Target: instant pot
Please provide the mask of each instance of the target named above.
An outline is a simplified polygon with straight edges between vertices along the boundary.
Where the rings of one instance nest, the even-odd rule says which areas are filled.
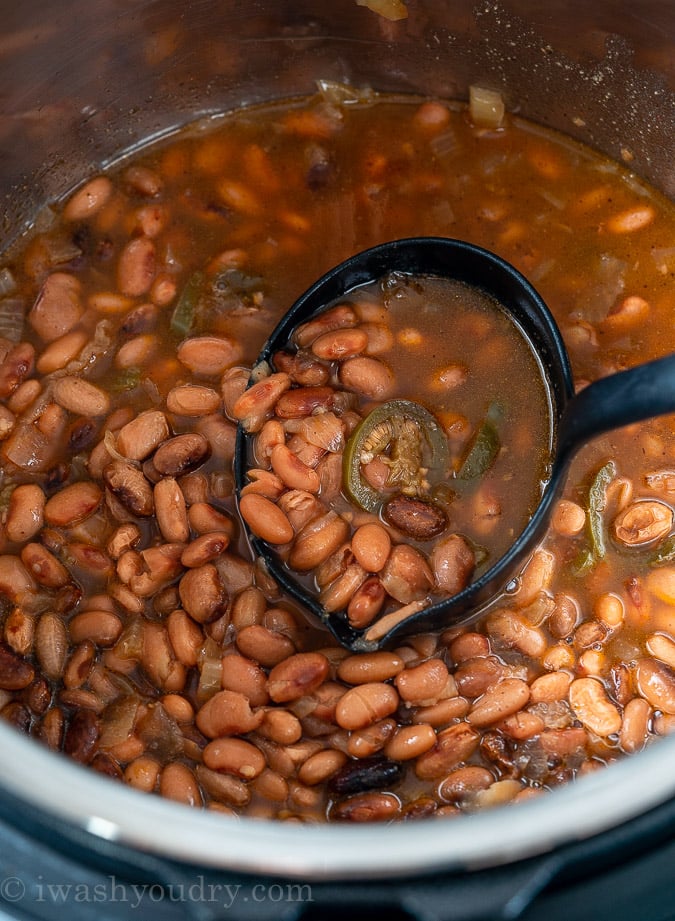
[[[192,120],[238,106],[311,92],[320,78],[391,91],[464,99],[474,82],[502,91],[509,110],[572,136],[625,163],[669,197],[675,198],[675,12],[668,0],[550,0],[546,4],[529,0],[407,0],[408,17],[393,21],[353,0],[58,0],[11,4],[4,0],[0,44],[0,186],[3,248],[23,233],[46,203],[58,200],[74,184],[127,152]],[[477,919],[675,919],[675,740],[664,739],[646,751],[532,801],[444,821],[433,819],[370,827],[292,825],[208,814],[130,790],[43,748],[8,727],[0,726],[0,918],[142,919],[298,919],[377,918],[446,921]]]

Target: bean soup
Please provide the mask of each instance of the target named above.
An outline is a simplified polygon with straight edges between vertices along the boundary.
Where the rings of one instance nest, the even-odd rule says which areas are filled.
[[[514,264],[538,288],[562,327],[578,386],[674,349],[675,213],[670,205],[623,166],[509,114],[487,123],[461,103],[382,96],[326,84],[318,95],[209,118],[120,161],[50,208],[0,265],[0,714],[19,731],[119,782],[202,809],[296,821],[372,821],[449,815],[529,798],[640,750],[675,728],[675,467],[673,418],[665,417],[599,437],[577,456],[546,537],[517,579],[475,625],[411,637],[388,651],[349,655],[282,593],[250,549],[233,499],[232,457],[251,366],[278,318],[315,279],[353,253],[387,240],[418,235],[455,236],[488,248]],[[343,404],[265,421],[260,430],[253,502],[278,489],[272,456],[305,478],[300,485],[284,480],[272,507],[292,553],[299,554],[299,535],[326,514],[342,521],[333,552],[312,574],[327,587],[355,572],[364,603],[350,613],[368,623],[374,597],[415,598],[420,568],[404,561],[443,536],[424,538],[455,514],[454,483],[433,471],[436,425],[452,469],[466,462],[487,420],[493,428],[503,389],[485,406],[459,396],[481,361],[495,373],[511,359],[511,345],[494,354],[479,334],[461,333],[459,353],[441,327],[412,308],[389,325],[362,307],[368,298],[354,301],[364,349],[396,383],[389,391],[363,394],[340,362],[312,339],[309,360],[291,348],[269,380],[283,384],[274,403],[337,372]],[[413,495],[389,496],[395,447],[374,437],[395,422],[433,475],[403,476]],[[542,465],[531,447],[540,408],[499,434],[535,492]],[[477,478],[470,548],[475,557],[508,494],[487,494],[487,470]],[[337,498],[346,462],[357,507],[350,522],[322,503],[332,488]],[[442,590],[443,569],[425,562],[426,592]],[[331,450],[334,437],[351,446],[350,461]],[[412,516],[409,500],[434,503]],[[382,575],[397,561],[396,587]],[[415,387],[401,385],[415,370]]]

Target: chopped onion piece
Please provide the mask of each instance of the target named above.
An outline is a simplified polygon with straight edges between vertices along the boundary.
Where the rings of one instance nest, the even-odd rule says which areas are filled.
[[[16,297],[6,297],[0,300],[0,336],[15,342],[19,342],[22,337],[24,323],[25,305],[23,299]]]
[[[504,102],[500,92],[473,85],[469,89],[469,107],[471,120],[477,127],[498,129],[502,124],[505,112]]]
[[[395,21],[407,18],[408,12],[406,7],[402,0],[357,0],[357,5],[365,7],[391,21]]]
[[[5,267],[0,270],[0,297],[4,297],[9,294],[13,293],[16,289],[16,282],[10,268]]]

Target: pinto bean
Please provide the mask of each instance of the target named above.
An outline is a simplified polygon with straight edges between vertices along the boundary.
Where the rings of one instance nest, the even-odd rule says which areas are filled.
[[[399,702],[398,694],[393,686],[380,682],[370,682],[352,688],[346,692],[336,707],[335,717],[338,725],[345,729],[355,730],[362,729],[382,719],[395,711]]]
[[[646,699],[655,710],[659,710],[671,715],[675,715],[675,672],[665,663],[645,657],[638,659],[635,671],[635,682],[640,695]]]
[[[301,571],[308,571],[317,567],[329,557],[347,539],[349,532],[349,524],[339,515],[335,511],[330,511],[325,514],[312,520],[298,533],[289,557],[289,563],[292,568]]]
[[[166,398],[167,409],[174,414],[190,417],[199,417],[219,411],[221,403],[221,396],[213,389],[206,386],[194,384],[182,384],[176,386],[169,391]]]
[[[432,780],[447,774],[460,763],[468,760],[476,749],[480,739],[479,733],[466,722],[460,722],[438,733],[435,745],[416,760],[415,772],[420,780]]]
[[[83,312],[81,301],[81,284],[76,277],[64,272],[54,272],[47,277],[38,296],[27,317],[29,323],[42,340],[48,343],[60,338],[71,330],[81,319]]]
[[[374,523],[367,523],[357,528],[352,537],[351,548],[356,559],[366,572],[378,573],[382,570],[388,558],[391,548],[391,539],[386,529],[381,525]]]
[[[16,394],[26,378],[32,374],[35,362],[35,349],[30,343],[20,342],[10,350],[0,365],[0,398],[7,398],[12,394]],[[14,411],[19,412],[20,408],[13,404]]]
[[[368,758],[383,750],[388,740],[392,738],[398,728],[395,719],[387,718],[376,722],[364,728],[350,733],[347,745],[349,755],[355,758]]]
[[[130,297],[136,297],[145,294],[149,291],[155,276],[156,268],[156,254],[155,245],[152,240],[147,237],[142,236],[133,239],[125,245],[120,254],[117,270],[117,280],[119,289],[121,293]]]
[[[487,627],[489,635],[494,642],[510,649],[515,649],[527,656],[538,657],[546,650],[547,646],[546,638],[542,630],[531,623],[525,616],[513,611],[502,609],[490,614],[487,619]]]
[[[395,378],[392,371],[381,359],[362,355],[346,359],[340,366],[338,375],[341,383],[344,387],[370,399],[383,401],[391,398],[395,390]]]
[[[387,522],[404,534],[416,540],[425,541],[437,536],[443,532],[447,526],[447,516],[440,506],[430,501],[401,495],[393,497],[386,502],[383,509],[383,516]]]
[[[161,444],[157,449],[153,457],[153,463],[156,470],[163,476],[178,477],[195,470],[207,461],[211,453],[211,449],[206,437],[195,432],[176,436]]]
[[[422,554],[406,543],[394,546],[382,571],[380,577],[383,585],[388,594],[404,605],[414,601],[420,600],[434,587],[434,578],[428,563]]]
[[[488,789],[494,782],[494,777],[488,769],[477,765],[468,765],[452,770],[439,786],[439,795],[446,802],[466,802],[474,799],[478,792]]]
[[[337,674],[340,680],[348,684],[356,685],[375,682],[383,682],[393,678],[403,671],[405,665],[402,659],[394,653],[386,651],[367,653],[348,656],[341,661],[337,670]]]
[[[198,784],[193,773],[187,765],[180,762],[170,762],[161,771],[159,782],[159,792],[163,797],[189,806],[200,807],[202,803],[202,799]]]
[[[172,542],[186,542],[189,538],[189,526],[185,501],[183,494],[177,482],[173,477],[166,476],[156,484],[153,491],[153,500],[158,526],[165,540]]]
[[[154,510],[154,502],[153,489],[141,470],[131,464],[118,460],[114,460],[103,469],[103,477],[107,487],[124,508],[137,517],[148,517],[152,515]]]
[[[71,578],[68,571],[53,554],[42,545],[35,543],[28,543],[22,548],[21,558],[27,570],[39,584],[52,589],[62,588],[70,582]]]
[[[80,709],[72,716],[65,732],[63,747],[63,752],[82,764],[86,764],[90,762],[97,750],[100,730],[98,717],[92,710]]]
[[[469,712],[466,719],[472,725],[479,728],[493,724],[521,710],[528,703],[530,696],[530,690],[526,682],[516,678],[506,678],[486,690],[485,694],[478,699]]]
[[[296,654],[274,666],[271,670],[267,684],[267,688],[270,698],[277,703],[283,703],[296,700],[313,691],[321,685],[328,675],[329,669],[329,663],[326,657],[317,652],[309,652]]]
[[[116,642],[122,632],[123,626],[119,617],[115,614],[108,611],[92,609],[80,612],[69,621],[68,628],[71,641],[77,645],[89,639],[98,646],[111,646]]]
[[[326,361],[341,361],[358,355],[365,351],[369,341],[367,333],[359,328],[342,328],[336,330],[323,333],[314,340],[311,345],[311,350],[316,357]]]
[[[214,565],[208,563],[200,567],[188,570],[181,579],[179,585],[179,594],[184,610],[198,623],[209,623],[222,615],[226,610],[228,602],[228,594],[222,582],[218,571]]]
[[[362,822],[383,822],[393,820],[401,811],[400,799],[391,793],[370,792],[370,793],[357,794],[335,804],[331,812],[331,818],[337,821]]]
[[[251,743],[242,739],[228,738],[219,738],[207,744],[203,753],[204,763],[208,769],[231,774],[246,780],[250,780],[258,776],[266,766],[265,758],[261,751]]]
[[[102,496],[100,488],[94,483],[86,481],[80,481],[64,487],[47,501],[44,508],[44,518],[47,523],[55,527],[70,527],[91,515],[99,507]]]
[[[347,615],[350,625],[356,629],[363,629],[373,622],[379,613],[386,599],[386,592],[379,578],[372,576],[363,581],[353,594],[347,606]]]
[[[36,484],[21,484],[14,489],[10,497],[5,525],[5,532],[9,540],[19,542],[30,540],[42,528],[46,500],[43,490]]]
[[[140,461],[145,460],[160,444],[168,439],[170,434],[168,423],[165,414],[158,410],[149,410],[141,413],[121,427],[116,437],[116,447],[119,452],[131,460]]]
[[[430,554],[429,561],[438,589],[451,595],[456,594],[468,585],[475,566],[475,554],[473,550],[462,536],[457,534],[451,534],[435,543]]]
[[[385,755],[395,761],[401,762],[415,759],[431,749],[436,743],[436,734],[432,726],[428,724],[423,723],[414,725],[400,727],[384,748]]]
[[[294,531],[286,515],[277,505],[264,496],[249,493],[241,497],[239,507],[242,517],[253,533],[268,543],[277,544],[284,544],[293,539]]]
[[[320,594],[320,601],[324,609],[328,612],[332,612],[344,609],[351,601],[354,595],[365,581],[368,576],[359,564],[355,562],[348,566],[342,575],[337,578],[332,584],[322,590]]]
[[[292,640],[261,625],[253,624],[241,630],[236,639],[237,648],[241,653],[257,662],[263,667],[272,668],[287,658],[295,652],[295,646]]]
[[[287,488],[301,490],[312,493],[319,492],[320,481],[316,472],[304,463],[283,444],[273,446],[270,455],[271,467]]]
[[[336,396],[334,389],[326,386],[316,387],[304,387],[291,390],[282,394],[276,402],[275,413],[280,419],[300,419],[310,416],[319,410],[332,410]]]
[[[440,659],[432,658],[414,667],[402,670],[394,680],[399,694],[408,706],[412,705],[427,706],[434,704],[443,696],[448,684],[449,675],[447,667]]]
[[[199,729],[207,738],[214,739],[232,735],[241,735],[253,731],[259,727],[264,717],[264,711],[251,709],[250,703],[244,695],[230,690],[225,689],[217,692],[198,711],[196,717],[196,724]]]
[[[573,681],[569,689],[569,699],[570,705],[581,722],[593,732],[603,737],[619,732],[622,721],[619,712],[609,699],[602,683],[594,678],[581,678]]]
[[[95,385],[84,379],[74,376],[64,376],[55,381],[52,390],[55,401],[66,410],[83,416],[94,417],[106,415],[110,409],[110,399],[106,393]]]
[[[10,691],[21,690],[29,686],[35,677],[35,671],[32,665],[4,643],[0,643],[0,689]]]

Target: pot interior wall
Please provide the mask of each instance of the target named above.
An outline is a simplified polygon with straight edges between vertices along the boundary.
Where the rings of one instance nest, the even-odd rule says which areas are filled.
[[[675,194],[675,173],[668,147],[675,123],[675,55],[675,23],[666,3],[651,0],[622,4],[612,0],[537,3],[532,0],[504,0],[500,2],[409,0],[409,18],[392,23],[349,0],[324,5],[313,0],[238,3],[234,0],[97,0],[48,0],[39,6],[17,4],[6,14],[0,50],[0,75],[4,116],[0,123],[0,194],[3,200],[3,242],[19,234],[43,203],[56,199],[99,165],[196,117],[267,99],[312,92],[318,78],[366,84],[380,90],[465,98],[472,81],[502,89],[509,109],[574,136],[628,163],[671,197]]]

